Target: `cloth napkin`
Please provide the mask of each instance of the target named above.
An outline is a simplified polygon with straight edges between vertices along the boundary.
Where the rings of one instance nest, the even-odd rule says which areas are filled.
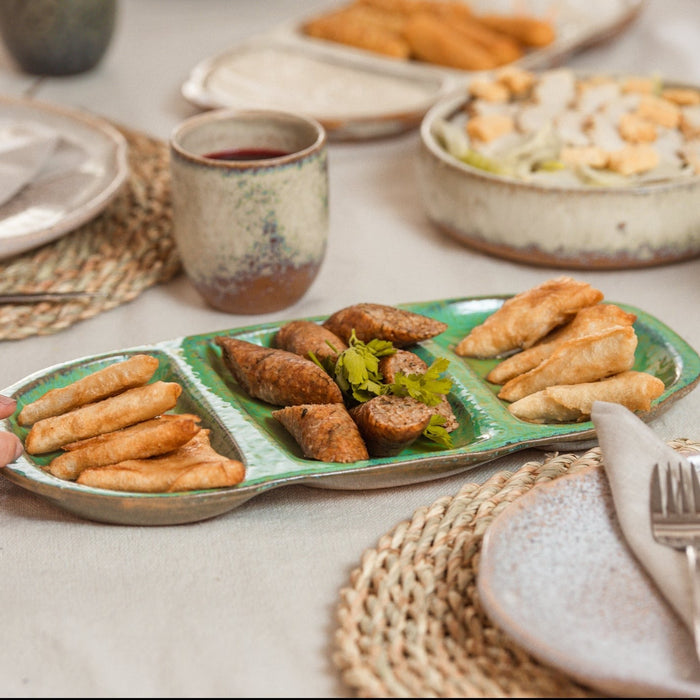
[[[603,467],[609,482],[617,517],[625,539],[639,562],[646,570],[662,594],[692,632],[692,591],[685,553],[657,543],[653,538],[650,522],[649,505],[650,482],[653,465],[658,462],[662,467],[669,461],[673,464],[689,461],[658,438],[651,428],[626,408],[618,404],[598,401],[593,404],[591,417],[595,426],[603,459]]]
[[[34,180],[47,164],[56,150],[60,137],[57,132],[39,124],[7,122],[0,124],[0,206],[9,201],[28,184]]]

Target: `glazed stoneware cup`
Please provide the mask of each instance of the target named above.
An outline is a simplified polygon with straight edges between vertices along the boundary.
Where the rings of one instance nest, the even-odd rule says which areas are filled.
[[[172,132],[170,146],[174,236],[185,273],[207,303],[218,310],[236,314],[260,314],[278,311],[292,305],[305,294],[318,274],[326,252],[329,222],[328,197],[327,138],[325,130],[317,121],[297,114],[268,110],[233,111],[215,110],[187,119]]]

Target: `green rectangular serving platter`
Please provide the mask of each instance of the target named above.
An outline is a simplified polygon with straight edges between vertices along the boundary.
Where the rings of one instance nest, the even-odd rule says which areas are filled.
[[[204,428],[210,428],[213,447],[222,454],[241,460],[246,465],[246,478],[236,487],[188,492],[151,494],[109,491],[55,478],[43,469],[57,453],[38,456],[24,455],[0,471],[8,479],[73,514],[93,521],[132,525],[168,525],[199,521],[225,513],[267,490],[292,483],[321,488],[361,490],[401,486],[456,474],[525,448],[581,450],[597,444],[592,422],[541,425],[524,422],[511,415],[505,402],[497,398],[498,387],[484,378],[498,361],[463,358],[454,354],[454,346],[474,327],[499,308],[508,296],[473,297],[396,305],[402,308],[443,321],[449,327],[444,333],[411,348],[429,364],[438,356],[449,359],[447,374],[454,384],[449,399],[460,426],[452,433],[453,447],[447,450],[423,438],[395,457],[377,458],[349,464],[327,463],[305,458],[293,438],[271,414],[277,407],[249,397],[237,384],[225,366],[214,337],[228,335],[269,347],[282,321],[195,335],[83,358],[50,367],[21,380],[1,392],[18,400],[16,414],[0,422],[0,426],[24,439],[29,431],[15,421],[20,409],[49,390],[66,385],[97,370],[141,352],[156,356],[161,363],[153,379],[179,382],[184,388],[174,412],[199,414]],[[634,326],[638,339],[634,369],[656,375],[666,384],[664,392],[640,418],[648,422],[686,394],[700,381],[700,356],[683,339],[657,319],[634,307],[618,303],[621,308],[637,315]],[[325,317],[313,317],[308,320],[323,321]]]

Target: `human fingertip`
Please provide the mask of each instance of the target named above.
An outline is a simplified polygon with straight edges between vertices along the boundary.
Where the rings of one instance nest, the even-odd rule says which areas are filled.
[[[18,438],[16,441],[15,452],[13,457],[13,461],[18,459],[23,453],[24,449],[23,448],[22,442]]]

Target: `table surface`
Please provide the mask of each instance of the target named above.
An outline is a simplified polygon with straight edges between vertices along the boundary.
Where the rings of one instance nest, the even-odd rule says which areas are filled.
[[[339,594],[365,551],[417,509],[458,491],[467,480],[482,482],[493,473],[544,457],[542,452],[528,450],[455,476],[417,485],[366,491],[329,491],[294,485],[262,494],[232,512],[198,524],[150,528],[103,525],[75,518],[5,480],[0,480],[0,694],[6,696],[139,697],[340,697],[348,694],[331,660]],[[143,293],[138,299],[53,335],[0,343],[0,388],[49,365],[100,352],[265,321],[326,314],[360,300],[389,304],[475,295],[517,293],[561,272],[479,255],[442,235],[427,221],[418,199],[415,167],[419,135],[414,131],[397,137],[364,143],[331,143],[329,150],[331,228],[327,257],[318,277],[302,301],[274,316],[233,316],[208,309],[183,275]],[[120,0],[116,35],[103,62],[89,74],[39,80],[18,72],[4,53],[0,53],[0,90],[11,96],[31,92],[40,99],[87,110],[165,140],[176,124],[199,111],[183,99],[179,88],[192,67],[203,59],[325,4],[320,2],[271,0]],[[576,68],[662,75],[700,83],[700,4],[695,0],[650,0],[639,17],[620,37],[568,60]],[[572,273],[602,290],[606,299],[633,304],[657,317],[699,349],[700,260],[647,269]],[[700,439],[700,391],[693,391],[651,424],[660,437]]]

